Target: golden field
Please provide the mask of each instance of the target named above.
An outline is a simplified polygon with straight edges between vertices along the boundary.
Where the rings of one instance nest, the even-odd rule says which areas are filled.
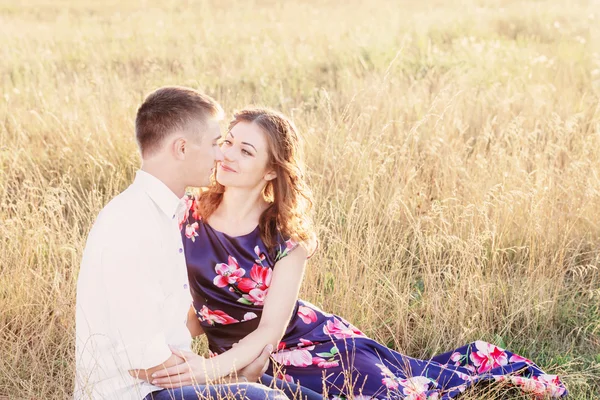
[[[219,100],[228,113],[249,104],[267,105],[291,115],[305,137],[305,157],[316,202],[314,215],[321,247],[310,261],[301,297],[351,321],[367,334],[408,355],[425,358],[481,338],[533,359],[548,372],[563,376],[573,399],[600,399],[600,3],[596,1],[471,0],[451,1],[239,1],[0,1],[0,399],[65,399],[71,394],[74,374],[74,313],[76,278],[87,233],[101,207],[130,183],[139,161],[132,129],[136,110],[146,94],[158,86],[176,84],[202,89]],[[503,392],[471,393],[463,398],[500,398]]]

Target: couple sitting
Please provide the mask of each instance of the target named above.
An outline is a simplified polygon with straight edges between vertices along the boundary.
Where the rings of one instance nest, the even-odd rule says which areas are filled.
[[[297,298],[307,259],[315,251],[316,243],[307,214],[312,203],[298,155],[299,134],[289,118],[267,109],[248,108],[235,114],[223,139],[218,125],[223,112],[212,98],[191,89],[166,86],[149,95],[136,113],[136,135],[143,161],[132,185],[102,209],[89,235],[79,275],[77,294],[77,366],[75,399],[153,399],[244,398],[255,399],[316,398],[435,399],[451,399],[480,382],[505,382],[537,395],[559,397],[567,393],[558,377],[545,374],[531,361],[481,340],[424,361],[408,357],[375,342],[342,317],[325,312]],[[192,336],[206,334],[213,357],[207,359],[191,352]],[[184,196],[186,187],[209,187],[194,198]]]

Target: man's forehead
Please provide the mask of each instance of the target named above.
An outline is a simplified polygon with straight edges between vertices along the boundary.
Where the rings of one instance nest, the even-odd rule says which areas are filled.
[[[191,122],[192,131],[199,135],[203,138],[206,137],[211,140],[212,140],[214,136],[220,136],[221,129],[220,125],[220,121],[214,118],[208,118],[206,119],[197,119]]]

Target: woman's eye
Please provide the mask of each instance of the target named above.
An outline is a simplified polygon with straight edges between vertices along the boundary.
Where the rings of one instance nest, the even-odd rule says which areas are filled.
[[[251,156],[252,154],[248,151],[243,149],[242,152],[243,154]]]

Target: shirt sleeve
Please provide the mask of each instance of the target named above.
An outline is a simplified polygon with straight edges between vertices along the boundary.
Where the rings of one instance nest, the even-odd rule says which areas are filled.
[[[143,240],[130,237],[125,240],[113,240],[110,246],[104,248],[101,255],[101,264],[103,280],[106,289],[107,299],[98,299],[98,301],[107,301],[108,307],[111,338],[114,344],[114,358],[118,365],[127,370],[134,369],[148,369],[164,362],[172,355],[166,339],[161,319],[164,296],[160,283],[159,268],[165,267],[152,249],[161,244],[149,243],[144,246]]]

